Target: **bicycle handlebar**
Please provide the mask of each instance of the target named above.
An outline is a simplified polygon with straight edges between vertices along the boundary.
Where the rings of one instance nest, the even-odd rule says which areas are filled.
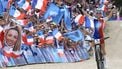
[[[100,38],[105,40],[111,37],[109,37],[109,35],[108,37]],[[87,41],[92,42],[94,40],[84,40]]]
[[[104,40],[108,39],[109,37],[110,39],[109,35],[108,37],[105,37]]]

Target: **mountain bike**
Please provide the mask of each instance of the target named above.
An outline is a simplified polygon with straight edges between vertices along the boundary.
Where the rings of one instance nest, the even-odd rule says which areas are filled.
[[[94,43],[94,46],[95,57],[97,65],[97,69],[105,69],[105,58],[103,54],[102,53],[101,48],[100,39],[96,39],[92,40],[84,40],[90,42],[94,41],[95,45]],[[102,38],[105,40],[109,38],[110,37],[104,37],[106,38]]]
[[[95,57],[97,65],[97,69],[105,69],[105,58],[101,51],[101,48],[100,39],[96,39],[94,40],[95,44],[95,48],[94,46],[95,52]],[[105,37],[104,40],[108,39],[110,37]]]

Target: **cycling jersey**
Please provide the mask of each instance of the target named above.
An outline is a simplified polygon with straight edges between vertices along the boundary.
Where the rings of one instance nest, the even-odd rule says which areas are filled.
[[[101,39],[100,41],[101,43],[104,43],[104,39],[103,38],[104,38],[104,27],[105,27],[105,22],[104,19],[100,19],[98,20],[98,19],[94,19],[94,27],[96,28],[94,29],[94,34],[93,34],[93,37],[94,39]],[[101,39],[102,38],[102,39]]]

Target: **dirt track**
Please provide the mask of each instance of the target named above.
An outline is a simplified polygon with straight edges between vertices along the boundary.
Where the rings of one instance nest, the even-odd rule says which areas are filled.
[[[112,21],[107,23],[108,29],[106,30],[110,33],[106,34],[110,36],[110,39],[106,40],[107,55],[108,69],[122,69],[122,54],[121,56],[122,52],[122,21]],[[41,64],[31,65],[16,67],[6,68],[9,69],[97,69],[96,66],[96,62],[95,64],[94,58],[89,59],[91,60],[82,61],[84,62],[72,63],[66,63],[50,64]]]

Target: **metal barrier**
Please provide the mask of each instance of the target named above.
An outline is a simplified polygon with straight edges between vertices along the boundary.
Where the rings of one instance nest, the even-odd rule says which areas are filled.
[[[21,56],[15,59],[16,58],[7,58],[7,57],[0,53],[0,59],[1,57],[0,62],[0,67],[7,66],[7,67],[12,66],[17,66],[26,65],[33,64],[48,63],[65,63],[78,62],[82,60],[85,60],[89,58],[89,53],[88,55],[87,49],[82,46],[78,46],[74,49],[64,50],[63,46],[60,46],[60,48],[57,48],[53,46],[43,47],[39,48],[35,46],[28,46],[24,44],[22,44],[21,49],[23,52]]]

